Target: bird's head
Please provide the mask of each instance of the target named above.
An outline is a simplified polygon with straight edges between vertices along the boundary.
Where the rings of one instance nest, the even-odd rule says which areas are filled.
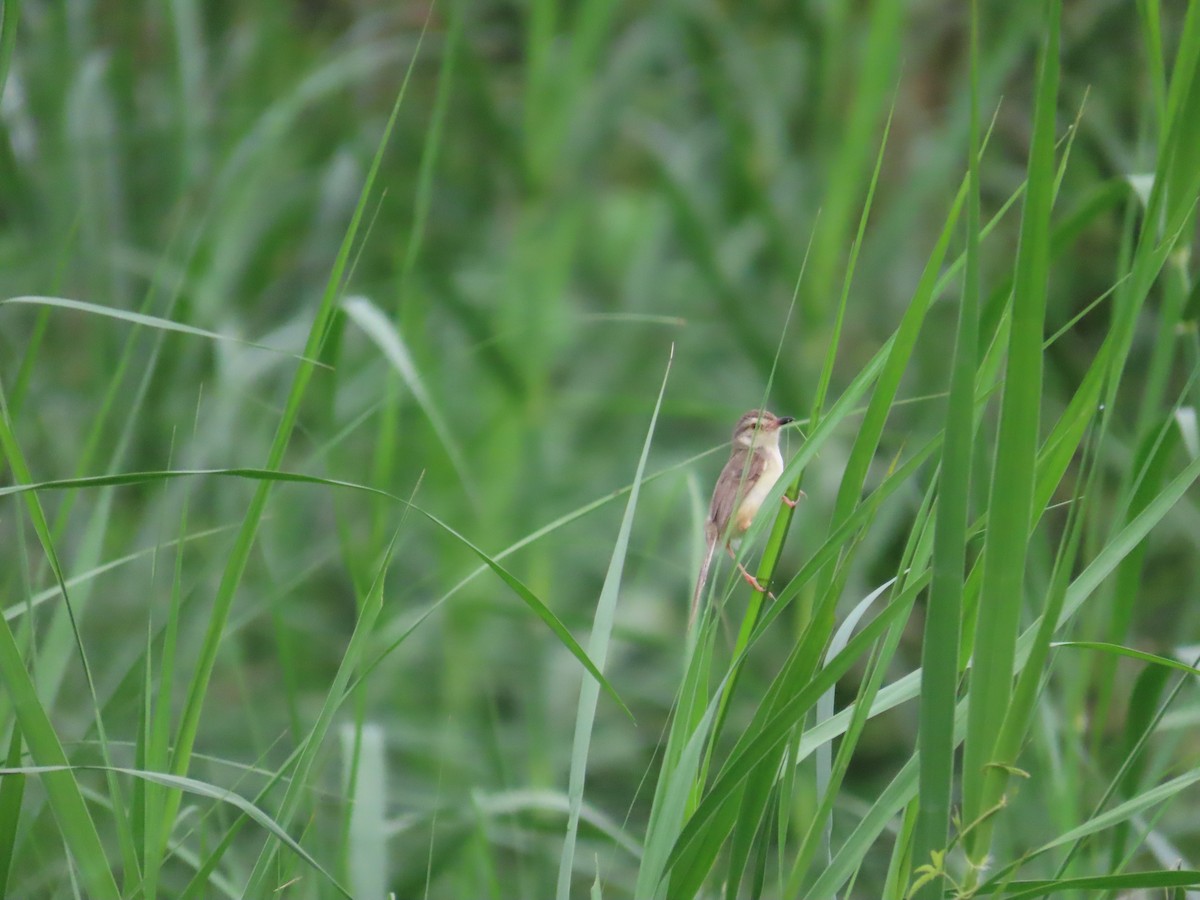
[[[790,416],[778,416],[765,409],[755,409],[747,412],[740,417],[733,432],[733,444],[746,447],[777,444],[779,428],[795,420]]]

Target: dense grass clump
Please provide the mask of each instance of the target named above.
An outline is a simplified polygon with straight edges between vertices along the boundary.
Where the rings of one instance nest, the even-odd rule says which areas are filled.
[[[367,5],[335,2],[5,2],[0,43],[0,543],[0,894],[17,897],[689,898],[1184,897],[1200,893],[1200,556],[1196,214],[1200,193],[1200,3],[768,3]],[[787,469],[738,553],[772,591],[754,593],[722,555],[697,628],[686,627],[709,493],[739,413],[762,404],[799,419],[785,437]]]

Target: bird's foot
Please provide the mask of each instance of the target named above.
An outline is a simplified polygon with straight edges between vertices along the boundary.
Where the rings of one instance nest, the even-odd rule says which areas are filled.
[[[756,591],[767,595],[769,599],[774,600],[776,599],[772,593],[768,591],[766,587],[762,585],[760,581],[740,563],[738,563],[739,570],[742,576],[751,587]]]
[[[796,507],[799,500],[807,497],[806,493],[802,490],[800,490],[796,499],[792,499],[785,494],[781,498],[784,503],[789,507],[794,509]]]

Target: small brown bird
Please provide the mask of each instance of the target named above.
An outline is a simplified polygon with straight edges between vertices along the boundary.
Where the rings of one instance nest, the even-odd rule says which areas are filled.
[[[697,582],[689,616],[689,631],[694,624],[698,614],[701,597],[718,542],[723,542],[731,557],[736,561],[734,549],[753,521],[764,500],[783,472],[783,461],[779,446],[779,428],[795,420],[791,417],[779,417],[768,411],[755,409],[742,415],[733,431],[731,456],[719,476],[712,496],[708,518],[705,525],[706,551]],[[765,588],[741,563],[737,563],[742,576],[758,591],[765,592]],[[782,499],[792,507],[796,504],[786,496]]]

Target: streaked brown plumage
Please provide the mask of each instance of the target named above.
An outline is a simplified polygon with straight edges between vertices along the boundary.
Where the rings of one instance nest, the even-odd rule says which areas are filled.
[[[731,456],[722,471],[715,486],[705,527],[706,551],[693,596],[689,618],[689,631],[698,615],[700,601],[714,554],[719,542],[724,542],[726,548],[735,560],[733,549],[753,521],[763,501],[782,473],[783,463],[779,447],[779,428],[794,420],[790,417],[779,417],[766,410],[750,410],[740,418],[733,432]],[[746,580],[760,592],[765,588],[739,563],[739,569]]]

